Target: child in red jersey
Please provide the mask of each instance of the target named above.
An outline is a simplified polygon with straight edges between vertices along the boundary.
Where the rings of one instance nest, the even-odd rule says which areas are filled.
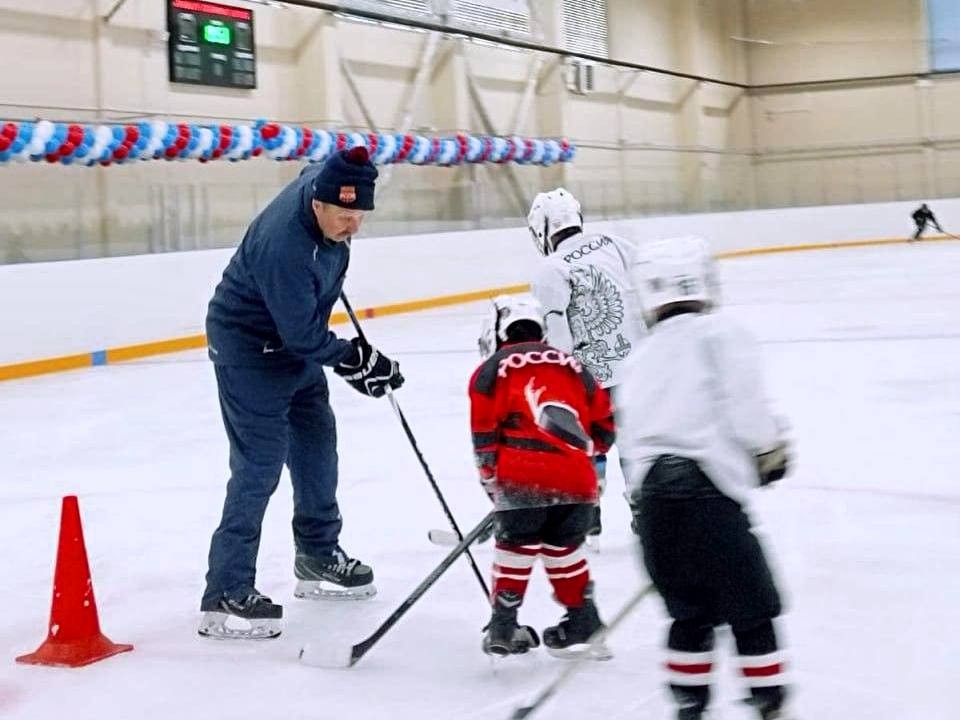
[[[503,655],[526,652],[540,643],[533,629],[517,624],[517,617],[535,560],[541,557],[556,598],[568,610],[561,622],[543,631],[544,644],[555,654],[575,654],[602,625],[593,598],[588,566],[580,548],[592,523],[598,488],[592,457],[607,452],[615,437],[609,396],[575,357],[547,345],[543,338],[545,324],[540,305],[532,299],[501,296],[494,300],[492,316],[486,323],[479,345],[485,360],[474,373],[469,384],[473,445],[482,481],[495,506],[495,560],[493,568],[492,617],[482,644],[487,654]]]

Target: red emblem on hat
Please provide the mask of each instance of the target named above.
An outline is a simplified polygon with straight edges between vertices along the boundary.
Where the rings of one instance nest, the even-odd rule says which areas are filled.
[[[355,186],[340,186],[339,201],[345,204],[350,204],[356,201],[357,198]]]

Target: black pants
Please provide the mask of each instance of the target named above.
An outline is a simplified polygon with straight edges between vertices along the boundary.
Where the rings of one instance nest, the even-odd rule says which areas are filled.
[[[665,458],[658,461],[644,479],[635,519],[643,550],[644,563],[671,616],[678,621],[696,620],[711,624],[748,622],[776,617],[781,611],[780,598],[759,542],[751,531],[749,519],[738,504],[718,491],[695,462],[679,458]]]
[[[550,506],[525,508],[497,511],[495,515],[495,537],[498,542],[507,545],[523,545],[541,543],[557,546],[577,546],[583,543],[587,532],[593,522],[594,504],[559,504]]]
[[[737,503],[720,492],[694,461],[667,455],[657,460],[645,478],[638,498],[634,498],[635,528],[641,540],[645,566],[673,621],[666,644],[678,659],[673,679],[689,673],[678,682],[671,680],[671,689],[681,707],[705,708],[709,700],[708,662],[684,665],[684,654],[708,654],[713,650],[715,625],[730,624],[743,667],[751,667],[751,658],[770,658],[770,672],[780,676],[779,661],[773,659],[779,648],[771,619],[781,614],[781,600],[763,552],[745,513]],[[761,708],[773,709],[781,706],[785,694],[782,685],[749,680],[750,669],[744,671],[754,702]]]

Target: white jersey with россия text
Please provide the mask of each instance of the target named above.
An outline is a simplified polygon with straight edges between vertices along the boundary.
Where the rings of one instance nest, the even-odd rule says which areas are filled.
[[[634,313],[629,271],[635,248],[630,242],[612,235],[579,233],[561,242],[555,251],[545,258],[543,267],[533,283],[533,293],[542,305],[546,316],[546,337],[552,346],[573,353],[603,387],[608,388],[620,383],[624,361],[645,332],[639,313]]]

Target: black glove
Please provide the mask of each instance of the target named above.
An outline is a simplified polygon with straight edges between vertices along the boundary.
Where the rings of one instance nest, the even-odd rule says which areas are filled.
[[[789,462],[788,447],[786,442],[781,442],[774,449],[756,456],[757,466],[760,479],[760,485],[765,486],[780,480],[786,475],[789,469]]]
[[[374,348],[357,337],[351,340],[353,347],[353,354],[334,367],[334,372],[342,377],[359,392],[372,397],[382,397],[388,388],[396,389],[402,386],[404,380],[396,361],[391,360]]]

